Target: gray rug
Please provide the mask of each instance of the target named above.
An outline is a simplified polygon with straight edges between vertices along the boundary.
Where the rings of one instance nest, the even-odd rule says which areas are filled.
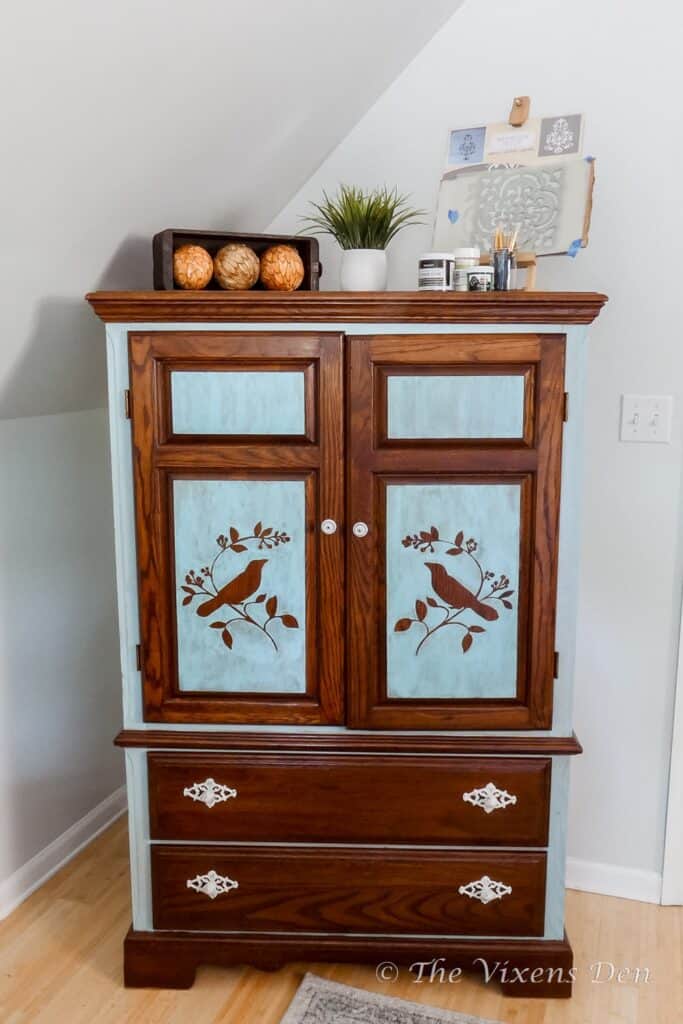
[[[496,1024],[490,1021],[458,1013],[445,1011],[412,1002],[373,993],[330,981],[312,974],[307,974],[280,1024],[449,1024]]]

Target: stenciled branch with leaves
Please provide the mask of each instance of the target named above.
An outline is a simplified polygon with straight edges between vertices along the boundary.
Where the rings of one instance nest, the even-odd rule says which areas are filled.
[[[473,537],[466,539],[463,530],[458,531],[452,541],[442,539],[436,526],[405,536],[402,541],[403,548],[411,548],[423,554],[436,554],[442,547],[446,548],[444,554],[454,558],[464,555],[476,568],[479,578],[478,589],[473,590],[448,573],[442,562],[428,561],[424,563],[431,576],[431,587],[436,595],[416,599],[414,616],[400,618],[395,624],[394,632],[406,632],[416,625],[426,631],[416,646],[415,655],[419,654],[425,643],[440,630],[452,626],[462,631],[461,646],[464,653],[469,651],[476,636],[487,632],[483,626],[463,621],[462,616],[472,613],[489,622],[499,619],[498,606],[512,611],[511,598],[515,591],[509,587],[510,579],[504,574],[499,575],[483,567],[476,553],[480,547]]]
[[[258,552],[270,551],[292,540],[285,531],[266,527],[259,520],[251,533],[243,534],[232,525],[226,534],[220,534],[216,539],[218,550],[211,563],[198,570],[190,570],[185,577],[185,583],[180,588],[184,593],[183,606],[188,606],[198,597],[206,598],[196,609],[196,615],[206,618],[224,607],[235,614],[230,617],[209,622],[210,628],[221,631],[221,637],[226,647],[232,649],[234,641],[234,624],[243,623],[258,630],[266,637],[277,651],[279,646],[268,628],[277,620],[287,629],[299,628],[298,620],[289,613],[278,612],[278,596],[259,591],[264,567],[269,558],[253,558],[242,571],[223,584],[217,580],[217,570],[222,557],[229,552],[239,554],[251,549]]]

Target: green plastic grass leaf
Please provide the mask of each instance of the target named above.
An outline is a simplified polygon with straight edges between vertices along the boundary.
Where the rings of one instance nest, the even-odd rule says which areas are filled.
[[[386,186],[367,191],[355,186],[341,184],[335,196],[331,198],[324,190],[321,203],[310,202],[314,213],[301,219],[307,227],[301,229],[316,234],[328,234],[334,237],[342,249],[385,249],[398,232],[407,226],[425,222],[421,219],[426,211],[410,208],[407,196],[399,194],[396,188],[389,190]]]

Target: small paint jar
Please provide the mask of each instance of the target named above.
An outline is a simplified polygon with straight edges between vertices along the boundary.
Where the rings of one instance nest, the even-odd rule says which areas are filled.
[[[418,266],[418,290],[448,291],[453,289],[454,258],[452,253],[438,252],[433,252],[420,255]]]
[[[480,259],[480,249],[477,247],[461,247],[454,250],[455,269],[454,276],[454,290],[464,292],[468,291],[467,271],[478,266]]]
[[[468,291],[472,292],[477,291],[489,291],[493,290],[493,282],[494,276],[493,267],[481,265],[467,270]]]

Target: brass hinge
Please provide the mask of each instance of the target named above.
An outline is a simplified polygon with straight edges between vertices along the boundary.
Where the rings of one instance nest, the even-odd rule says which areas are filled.
[[[126,389],[124,392],[124,399],[125,419],[131,419],[131,403],[130,390]]]
[[[554,650],[553,657],[553,678],[556,679],[559,677],[559,652]]]
[[[141,645],[137,643],[136,648],[136,667],[139,672],[142,668],[142,654]]]
[[[564,392],[563,399],[563,421],[567,423],[569,416],[569,396],[568,392]]]

